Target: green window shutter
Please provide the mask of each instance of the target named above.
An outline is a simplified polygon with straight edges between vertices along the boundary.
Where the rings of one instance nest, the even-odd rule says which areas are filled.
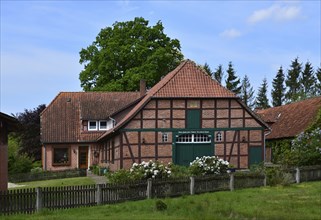
[[[197,109],[198,110],[187,110],[187,115],[186,120],[187,118],[186,127],[187,128],[196,129],[201,128],[201,111]]]

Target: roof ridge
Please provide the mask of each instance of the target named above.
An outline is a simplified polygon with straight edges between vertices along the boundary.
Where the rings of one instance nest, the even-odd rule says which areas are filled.
[[[174,69],[163,78],[163,80],[160,80],[159,84],[160,83],[161,83],[159,88],[155,89],[155,90],[150,96],[150,97],[154,95],[161,89],[165,87],[178,72],[179,74],[179,71],[191,60],[187,59],[186,60],[182,62],[179,66]],[[156,88],[157,86],[158,82],[155,86]],[[161,82],[164,80],[165,82]],[[165,80],[166,77],[166,81]],[[148,93],[147,95],[149,95]]]

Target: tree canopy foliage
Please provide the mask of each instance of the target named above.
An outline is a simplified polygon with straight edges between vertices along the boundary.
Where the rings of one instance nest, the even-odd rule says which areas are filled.
[[[29,110],[25,109],[25,111],[21,113],[16,114],[15,116],[19,122],[20,123],[19,128],[14,134],[14,137],[18,139],[19,147],[19,153],[22,154],[26,154],[30,157],[34,158],[36,160],[40,160],[41,158],[41,152],[40,129],[40,114],[46,107],[43,103],[36,108]]]
[[[102,29],[92,44],[85,49],[80,50],[80,64],[84,64],[84,70],[81,71],[79,78],[81,82],[81,87],[86,91],[100,90],[107,91],[133,91],[138,90],[140,79],[145,79],[147,87],[151,87],[155,84],[166,74],[175,68],[182,61],[183,57],[179,40],[169,38],[164,32],[164,27],[160,21],[153,26],[148,26],[149,22],[141,17],[136,17],[133,21],[121,22],[115,22],[112,27],[107,27]]]

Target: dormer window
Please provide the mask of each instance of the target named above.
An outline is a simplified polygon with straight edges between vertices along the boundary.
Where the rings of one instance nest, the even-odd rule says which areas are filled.
[[[105,120],[101,121],[99,121],[99,130],[107,130],[107,121]]]
[[[111,120],[89,120],[88,122],[88,131],[105,131],[111,129],[115,126],[115,120],[113,119],[109,119]],[[85,125],[84,126],[84,130],[87,130],[87,124]]]
[[[97,121],[88,121],[88,130],[91,131],[98,130]]]

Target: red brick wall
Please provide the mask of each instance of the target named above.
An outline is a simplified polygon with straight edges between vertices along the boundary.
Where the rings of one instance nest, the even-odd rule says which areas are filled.
[[[212,99],[207,100],[187,99],[175,99],[173,100],[152,100],[123,128],[128,129],[142,129],[142,132],[134,131],[126,131],[122,137],[123,149],[123,168],[129,168],[133,162],[138,163],[142,161],[155,160],[165,161],[167,162],[172,161],[172,132],[166,132],[169,134],[168,143],[161,143],[162,139],[161,132],[157,132],[151,131],[145,132],[144,129],[165,128],[185,128],[186,124],[185,116],[187,109],[201,109],[202,113],[202,118],[201,122],[202,128],[225,128],[221,130],[228,128],[247,128],[249,127],[258,128],[262,127],[247,111],[242,105],[235,100],[221,99],[216,100]],[[223,140],[220,142],[214,142],[215,154],[226,160],[228,159],[235,167],[244,168],[248,168],[248,154],[249,146],[256,145],[254,146],[262,145],[263,148],[262,130],[246,130],[236,131],[233,130],[229,131],[224,131]],[[121,163],[112,166],[117,170]],[[233,145],[232,155],[230,151]],[[235,131],[237,134],[234,140]],[[127,139],[124,137],[126,133]]]

